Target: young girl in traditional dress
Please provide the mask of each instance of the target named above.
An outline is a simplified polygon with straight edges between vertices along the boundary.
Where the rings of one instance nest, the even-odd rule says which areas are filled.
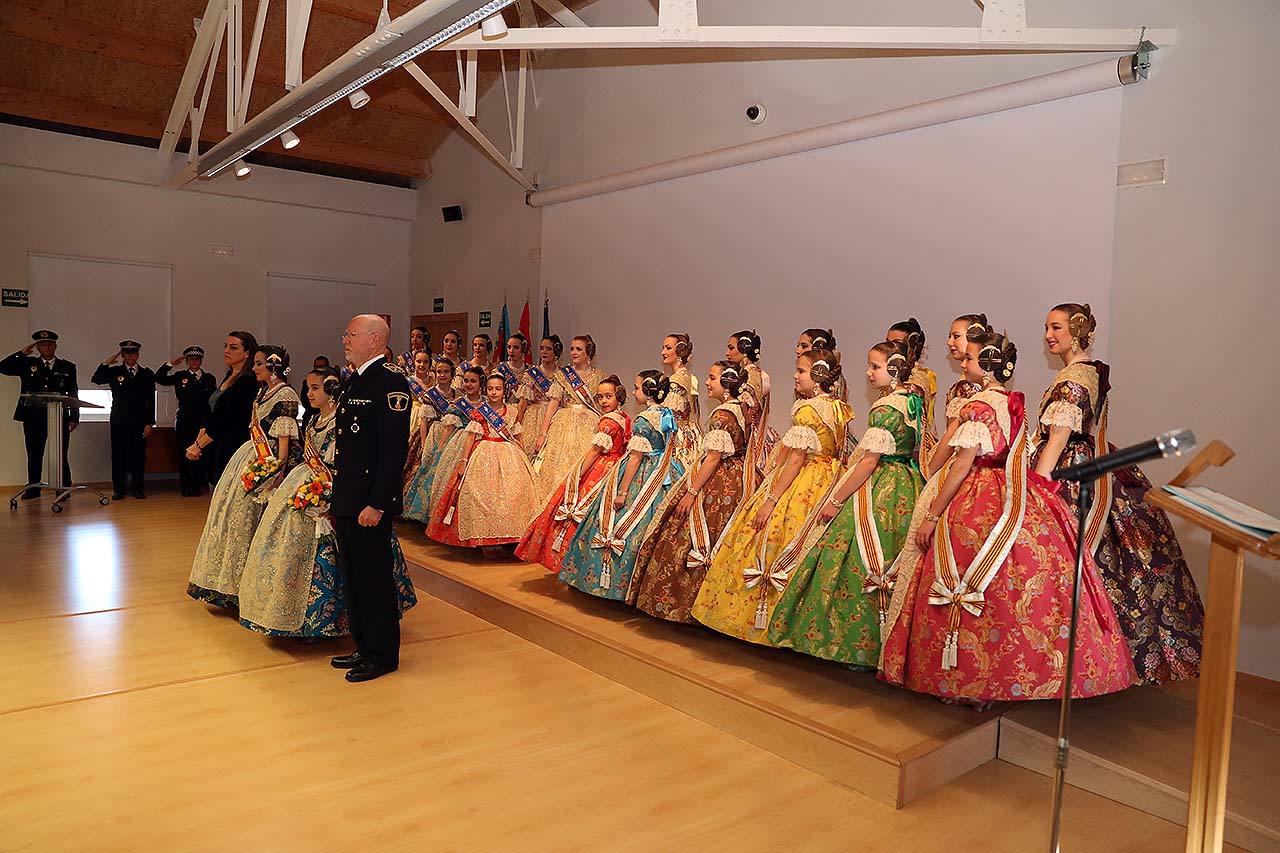
[[[461,457],[452,471],[440,471],[436,479],[449,478],[426,530],[428,536],[441,543],[455,546],[485,548],[489,557],[499,553],[497,546],[517,543],[537,510],[531,469],[528,458],[518,444],[519,424],[507,420],[514,417],[515,407],[505,403],[507,384],[502,374],[493,373],[485,381],[485,404],[472,414],[462,433]]]
[[[548,403],[547,392],[560,368],[559,360],[563,352],[563,344],[557,335],[542,338],[539,348],[539,364],[525,371],[517,392],[518,403],[517,420],[521,423],[523,430],[520,436],[521,444],[527,454],[533,457]]]
[[[776,430],[768,426],[771,390],[771,381],[769,375],[757,365],[761,354],[761,337],[753,331],[744,330],[736,333],[730,338],[726,348],[726,358],[746,373],[747,385],[740,396],[751,425],[750,445],[747,451],[747,462],[755,467],[758,474],[763,475],[778,438]]]
[[[931,458],[938,440],[934,425],[935,419],[934,411],[937,387],[937,375],[922,363],[925,354],[926,340],[923,330],[918,320],[914,317],[898,322],[890,326],[885,340],[904,343],[915,360],[915,368],[905,384],[913,388],[921,397],[924,404],[924,430],[921,436],[926,458]]]
[[[599,415],[594,398],[597,386],[604,374],[593,365],[597,351],[595,342],[589,334],[572,338],[570,346],[570,364],[556,373],[553,384],[547,392],[548,400],[535,449],[538,458],[536,483],[541,495],[548,495],[556,488],[581,457],[592,440]]]
[[[949,388],[945,398],[945,432],[929,458],[926,476],[934,475],[951,456],[953,451],[950,441],[959,425],[959,412],[967,400],[983,389],[980,384],[966,379],[962,372],[960,378]],[[988,322],[985,314],[965,314],[954,319],[948,332],[947,345],[950,360],[958,364],[963,361],[968,342],[967,336],[971,330],[980,334],[986,331]]]
[[[638,553],[629,601],[646,613],[670,621],[694,623],[690,611],[704,579],[714,543],[718,540],[735,509],[754,491],[757,480],[744,461],[750,427],[739,395],[746,380],[744,373],[730,361],[713,363],[706,381],[707,394],[719,404],[709,417],[700,464],[687,469],[685,477],[675,486],[655,518]]]
[[[1042,479],[1029,470],[1031,438],[1021,393],[1007,391],[1004,384],[1012,377],[1017,354],[1013,343],[1000,334],[971,335],[964,362],[966,377],[984,387],[961,410],[961,424],[950,441],[957,450],[944,478],[936,476],[919,498],[907,546],[903,550],[882,646],[881,667],[884,679],[909,689],[980,706],[992,701],[1058,698],[1063,689],[1076,553],[1070,511]],[[1092,558],[1086,561],[1079,601],[1077,647],[1071,694],[1086,697],[1118,691],[1133,683],[1135,675],[1125,640]]]
[[[445,418],[447,422],[441,434],[437,456],[427,487],[426,522],[430,522],[454,471],[461,460],[466,443],[465,428],[478,408],[483,404],[487,374],[479,367],[469,366],[463,371],[463,394],[454,402]]]
[[[410,375],[408,381],[412,401],[408,450],[402,478],[405,491],[420,468],[427,436],[432,422],[440,417],[428,399],[428,391],[438,385],[430,353],[424,350],[418,350],[413,353]]]
[[[506,342],[506,360],[498,365],[497,371],[506,381],[505,402],[513,407],[511,425],[520,423],[518,407],[520,400],[518,391],[524,382],[527,369],[525,357],[529,349],[529,342],[520,332],[511,335]],[[517,432],[523,433],[523,428]]]
[[[858,447],[859,456],[818,512],[819,523],[827,525],[792,576],[775,609],[768,632],[771,644],[822,658],[871,669],[877,666],[880,646],[880,627],[894,583],[892,566],[907,537],[916,500],[924,484],[920,469],[923,400],[904,384],[914,366],[905,343],[885,341],[874,345],[868,354],[867,381],[882,394],[868,413],[868,426]]]
[[[833,330],[814,327],[806,329],[798,336],[795,353],[797,357],[812,349],[824,349],[833,351],[839,357],[836,339]],[[834,395],[843,401],[848,402],[848,385],[847,378],[842,375],[840,384]]]
[[[452,381],[450,398],[462,394],[462,374],[465,358],[461,350],[462,336],[460,331],[451,329],[442,336],[442,349],[440,357],[448,360],[455,366],[456,371]]]
[[[467,360],[466,365],[480,369],[488,376],[493,358],[492,348],[493,344],[491,337],[485,333],[479,333],[472,338],[472,356]]]
[[[274,492],[253,538],[239,589],[239,616],[242,626],[272,636],[307,638],[340,637],[350,631],[332,526],[326,516],[333,477],[336,442],[335,414],[340,385],[339,373],[330,367],[308,373],[306,387],[309,401],[319,412],[309,423],[302,443],[304,463],[294,468]],[[416,605],[416,596],[393,531],[394,573],[401,613]]]
[[[426,453],[417,473],[406,490],[402,516],[426,524],[430,519],[430,512],[432,488],[442,455],[449,441],[463,424],[463,418],[470,420],[470,409],[480,405],[481,399],[479,392],[481,378],[478,372],[464,372],[464,378],[461,382],[462,393],[459,398],[448,405],[443,416],[436,422],[428,436],[430,450]],[[456,378],[450,380],[450,387],[456,384]],[[447,364],[448,360],[442,358],[442,362]]]
[[[1131,465],[1096,481],[1093,506],[1086,525],[1086,546],[1095,559],[1127,640],[1140,683],[1151,684],[1198,677],[1204,608],[1174,531],[1164,510],[1142,500],[1151,485],[1139,468]],[[1050,352],[1061,359],[1063,366],[1044,395],[1040,407],[1034,464],[1036,473],[1048,478],[1056,468],[1079,464],[1107,452],[1106,417],[1110,396],[1109,365],[1090,356],[1097,321],[1088,304],[1067,303],[1055,306],[1046,317],[1045,340]],[[1073,512],[1078,512],[1079,484],[1068,481],[1060,493]]]
[[[558,575],[566,544],[586,515],[587,509],[611,472],[626,453],[631,434],[631,419],[620,409],[626,403],[626,388],[616,375],[610,375],[598,383],[596,397],[601,416],[591,443],[586,452],[546,503],[541,513],[528,527],[515,551],[518,559],[539,563]]]
[[[853,416],[849,406],[832,396],[839,382],[841,370],[837,357],[830,350],[810,350],[797,359],[793,385],[800,398],[792,408],[792,425],[780,442],[788,450],[778,466],[768,474],[760,488],[734,513],[716,547],[707,576],[693,606],[692,615],[698,621],[722,633],[765,645],[771,613],[802,553],[798,550],[816,523],[816,511],[826,499],[841,469],[847,428]]]
[[[249,438],[231,458],[215,488],[203,533],[194,558],[187,592],[191,597],[224,607],[236,607],[240,580],[253,536],[273,488],[299,459],[297,414],[299,402],[296,392],[285,382],[289,365],[289,354],[281,347],[264,345],[254,354],[253,373],[262,386],[255,401]]]
[[[673,441],[677,428],[672,412],[662,406],[670,391],[670,380],[658,370],[645,370],[635,380],[635,400],[645,408],[635,417],[626,461],[604,480],[605,485],[587,507],[581,524],[566,547],[558,579],[589,594],[615,600],[627,600],[638,548],[646,528],[663,497],[684,471],[675,459]]]
[[[686,469],[696,463],[700,455],[702,438],[700,421],[697,382],[687,365],[694,349],[689,334],[669,334],[664,338],[661,353],[663,368],[671,383],[671,391],[664,404],[676,417],[677,433],[673,450],[676,460]]]

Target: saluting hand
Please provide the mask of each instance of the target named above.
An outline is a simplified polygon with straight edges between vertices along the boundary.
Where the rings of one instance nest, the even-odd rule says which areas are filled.
[[[35,350],[36,344],[34,341],[26,346],[22,350],[23,355],[29,355]]]
[[[180,355],[170,360],[169,363],[172,366],[176,366],[180,364],[184,360],[184,356]]]
[[[123,354],[118,350],[107,359],[103,363],[108,366],[114,364]]]

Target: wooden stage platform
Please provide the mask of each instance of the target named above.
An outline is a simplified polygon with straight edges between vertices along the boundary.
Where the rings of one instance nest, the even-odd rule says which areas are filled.
[[[697,626],[672,624],[652,618],[622,604],[595,598],[559,583],[542,566],[484,560],[477,555],[424,542],[420,528],[406,525],[401,531],[401,542],[418,588],[603,675],[887,805],[900,807],[997,756],[999,717],[1017,704],[980,714],[879,683],[874,676],[784,650],[756,647]]]

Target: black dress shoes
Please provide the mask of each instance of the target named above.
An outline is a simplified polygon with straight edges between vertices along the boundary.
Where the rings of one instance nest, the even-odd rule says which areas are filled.
[[[139,490],[131,491],[131,496],[136,499],[146,499],[146,495],[143,491]]]
[[[395,671],[397,667],[391,666],[383,666],[375,664],[366,660],[363,660],[348,671],[345,676],[346,680],[352,683],[358,683],[372,680]]]
[[[351,669],[362,663],[365,660],[358,650],[346,655],[336,656],[331,659],[331,666],[338,669]]]
[[[126,495],[123,491],[117,491],[113,493],[112,498],[113,501],[119,501],[125,499]]]

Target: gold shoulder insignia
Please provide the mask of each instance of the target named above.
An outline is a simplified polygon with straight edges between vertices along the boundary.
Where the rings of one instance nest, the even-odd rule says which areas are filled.
[[[394,373],[402,375],[406,375],[405,370],[398,366],[388,361],[384,361],[383,364],[384,368]]]

